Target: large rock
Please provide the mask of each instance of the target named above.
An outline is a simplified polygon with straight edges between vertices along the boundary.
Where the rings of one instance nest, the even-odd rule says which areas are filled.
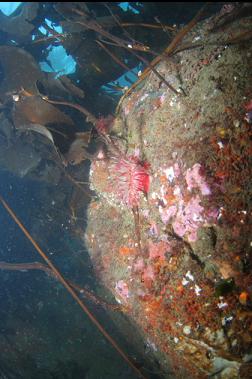
[[[187,37],[187,45],[202,45],[197,48],[184,50],[155,66],[159,73],[181,94],[176,96],[153,72],[132,92],[122,100],[114,126],[114,131],[120,138],[115,142],[126,159],[134,159],[148,171],[151,179],[150,187],[147,200],[142,196],[137,208],[131,209],[121,196],[122,184],[126,193],[134,183],[136,170],[129,174],[119,168],[118,185],[115,180],[115,159],[119,162],[118,152],[112,145],[113,158],[92,163],[90,177],[92,188],[96,190],[99,199],[90,204],[86,240],[98,276],[114,293],[117,300],[124,305],[125,311],[145,334],[147,344],[158,355],[162,351],[167,357],[159,362],[164,369],[173,368],[172,377],[185,378],[202,378],[219,373],[223,378],[245,377],[251,357],[252,330],[251,317],[251,183],[251,106],[252,92],[251,61],[252,47],[249,41],[237,42],[241,36],[249,35],[252,23],[250,18],[243,18],[214,33],[209,32],[218,18],[212,18],[196,26]],[[229,40],[238,36],[235,44],[224,44]]]

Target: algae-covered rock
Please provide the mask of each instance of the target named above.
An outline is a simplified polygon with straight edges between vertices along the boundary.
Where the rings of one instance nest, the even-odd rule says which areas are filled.
[[[251,154],[252,150],[250,121],[246,114],[252,95],[251,57],[252,47],[250,41],[242,41],[242,36],[251,31],[252,19],[248,17],[230,23],[221,31],[210,32],[218,20],[218,16],[197,24],[187,36],[183,46],[173,57],[161,61],[154,68],[179,94],[174,93],[153,71],[121,100],[114,130],[117,138],[112,138],[107,159],[100,162],[94,162],[91,167],[91,186],[99,196],[90,205],[86,239],[97,274],[104,284],[114,292],[116,299],[125,306],[125,311],[155,345],[155,354],[164,353],[167,360],[159,359],[162,367],[172,369],[174,377],[202,378],[211,375],[231,379],[239,376],[239,370],[244,354],[249,354],[251,347],[251,320],[248,315],[251,311],[251,266],[248,261],[251,256]],[[118,183],[111,179],[114,159],[119,163],[123,154],[134,159],[147,170],[150,180],[147,197],[143,190],[136,207],[124,202],[117,203],[118,193],[130,191],[132,187],[142,190],[143,186],[143,174],[136,175],[132,167],[120,172]],[[239,301],[242,292],[246,293],[246,302]],[[228,43],[233,36],[235,43]],[[233,283],[227,288],[227,283]]]

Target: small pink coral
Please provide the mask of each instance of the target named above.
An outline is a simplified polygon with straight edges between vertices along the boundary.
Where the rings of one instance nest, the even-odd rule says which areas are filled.
[[[180,202],[178,211],[175,219],[173,223],[172,223],[175,233],[181,237],[182,237],[187,233],[189,242],[195,242],[197,238],[197,230],[202,224],[204,220],[202,215],[204,208],[200,204],[200,200],[199,196],[197,196],[190,199],[190,200],[186,205],[182,202]]]
[[[119,280],[116,284],[115,289],[118,294],[126,301],[129,297],[129,291],[127,283],[123,280]]]
[[[203,175],[203,171],[202,166],[198,163],[196,163],[192,168],[187,170],[185,176],[189,192],[190,191],[194,188],[198,188],[201,191],[202,195],[210,195],[211,193],[210,189]]]
[[[155,274],[153,266],[149,265],[144,269],[142,276],[142,280],[144,283],[147,289],[151,287],[155,277]]]
[[[171,251],[171,247],[169,243],[165,241],[161,241],[154,243],[151,241],[149,241],[149,256],[150,260],[159,259],[162,261],[165,261],[166,259],[166,253],[170,252]]]
[[[215,208],[211,207],[213,208],[208,209],[205,213],[207,221],[212,221],[210,222],[216,223],[218,219],[220,212],[220,210],[216,208]]]
[[[246,111],[250,112],[248,111],[252,111],[252,100],[251,100],[246,104],[244,105],[246,106],[244,106],[246,110]]]
[[[167,224],[173,216],[175,216],[177,212],[177,207],[176,205],[172,205],[166,209],[164,209],[160,207],[160,211],[162,222],[165,224]]]
[[[137,272],[142,272],[144,270],[145,266],[144,259],[142,257],[138,257],[136,261],[133,266],[134,271]]]
[[[140,200],[140,193],[148,194],[150,183],[150,177],[148,171],[148,164],[145,162],[141,162],[137,157],[133,156],[119,155],[121,156],[116,156],[111,159],[111,163],[109,169],[110,173],[110,177],[112,184],[112,190],[117,198],[124,204],[131,208],[132,208],[138,205]]]
[[[181,172],[179,164],[176,162],[174,165],[174,170],[175,176],[176,178],[180,176]]]
[[[151,222],[151,225],[149,230],[149,234],[152,236],[153,236],[157,237],[159,234],[159,229],[156,223],[157,222]]]

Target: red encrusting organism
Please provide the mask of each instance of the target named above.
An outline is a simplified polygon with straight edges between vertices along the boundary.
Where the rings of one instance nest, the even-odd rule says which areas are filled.
[[[110,178],[112,185],[112,190],[117,198],[119,200],[130,208],[133,208],[139,205],[140,197],[141,193],[147,194],[149,190],[150,182],[150,177],[148,172],[149,164],[146,162],[141,162],[137,157],[133,156],[127,156],[123,154],[122,155],[111,158],[111,163],[109,167],[110,174]]]

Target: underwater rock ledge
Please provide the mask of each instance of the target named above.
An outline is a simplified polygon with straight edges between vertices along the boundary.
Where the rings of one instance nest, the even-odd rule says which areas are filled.
[[[214,33],[209,32],[215,21],[213,17],[195,26],[187,38],[193,43],[202,43],[201,47],[182,51],[155,66],[158,71],[182,95],[176,95],[152,73],[131,93],[122,100],[112,130],[117,136],[116,142],[128,157],[133,157],[140,162],[147,162],[150,181],[147,198],[141,195],[138,206],[141,247],[137,238],[136,222],[131,208],[120,200],[117,184],[111,178],[111,166],[108,160],[92,162],[90,181],[98,196],[89,206],[86,242],[98,277],[114,294],[118,302],[124,305],[125,312],[141,329],[149,346],[158,357],[160,352],[165,353],[166,359],[160,359],[160,365],[165,370],[172,368],[174,378],[204,378],[210,376],[221,378],[246,378],[251,368],[252,325],[251,230],[251,164],[252,144],[251,118],[252,84],[251,67],[252,45],[248,42],[225,44],[230,38],[252,28],[252,17],[241,19]]]

